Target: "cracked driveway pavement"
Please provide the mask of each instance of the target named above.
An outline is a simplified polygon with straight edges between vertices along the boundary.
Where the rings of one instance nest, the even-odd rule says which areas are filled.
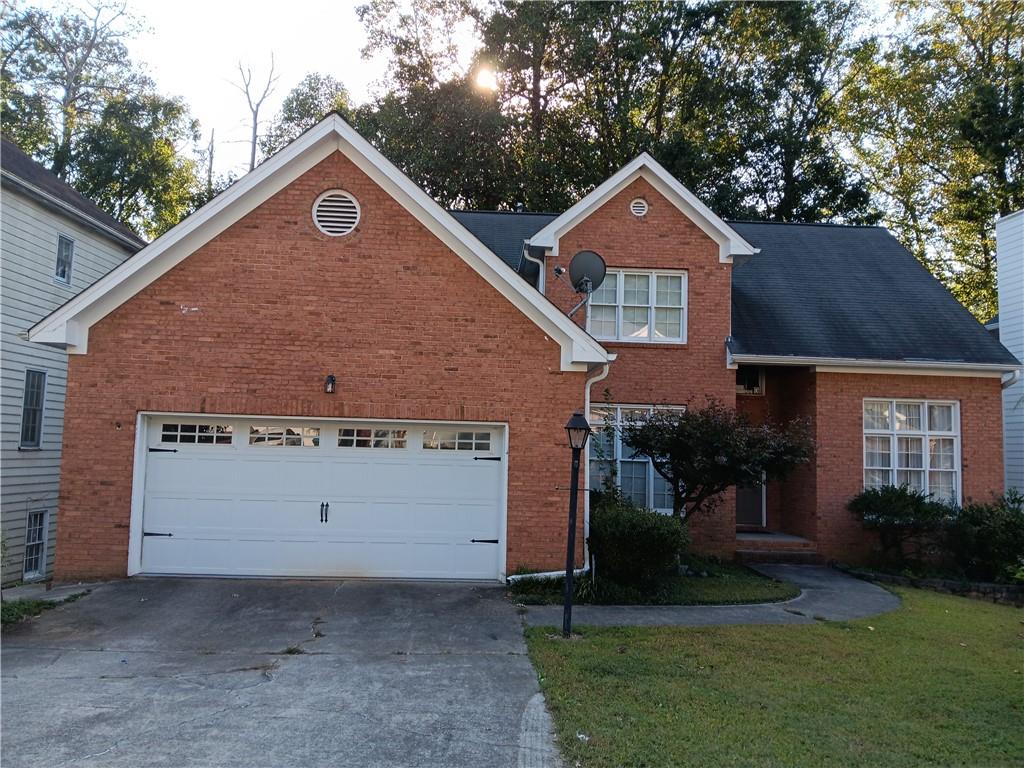
[[[245,766],[544,766],[557,764],[549,723],[524,643],[520,618],[499,587],[477,585],[355,581],[305,581],[142,578],[102,585],[78,602],[62,605],[4,633],[2,654],[3,716],[2,763],[7,768],[22,766]]]

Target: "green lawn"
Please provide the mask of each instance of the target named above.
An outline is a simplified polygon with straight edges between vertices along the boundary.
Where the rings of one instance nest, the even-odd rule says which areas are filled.
[[[700,563],[696,569],[707,576],[693,575],[668,577],[656,588],[644,591],[599,583],[596,590],[585,576],[577,585],[576,603],[617,604],[681,605],[734,604],[770,602],[792,599],[799,594],[799,588],[792,584],[768,578],[743,566],[729,563]],[[513,583],[508,591],[513,600],[526,604],[562,603],[564,579],[524,579]]]
[[[581,638],[565,642],[546,628],[527,629],[528,646],[551,709],[568,766],[786,766],[898,767],[907,766],[1024,766],[1024,610],[907,588],[898,592],[905,604],[898,612],[857,622],[786,626],[693,628],[580,628]]]

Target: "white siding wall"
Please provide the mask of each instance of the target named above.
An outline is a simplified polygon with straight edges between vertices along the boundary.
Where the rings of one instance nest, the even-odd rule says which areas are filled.
[[[996,225],[998,269],[999,313],[999,336],[1004,346],[1020,360],[1024,361],[1024,211],[1019,211],[999,220]],[[1003,391],[1005,469],[1007,488],[1015,487],[1024,492],[1024,379]]]
[[[67,366],[66,352],[21,340],[18,335],[127,258],[130,251],[84,227],[69,216],[51,211],[26,195],[5,185],[0,196],[0,346],[0,465],[3,471],[0,492],[2,534],[6,550],[2,571],[3,584],[22,579],[26,519],[30,511],[48,510],[49,524],[46,552],[47,574],[51,574],[54,557],[61,442]],[[47,375],[41,444],[39,450],[19,450],[21,419],[26,369],[43,370]],[[54,281],[58,234],[75,240],[71,286]]]

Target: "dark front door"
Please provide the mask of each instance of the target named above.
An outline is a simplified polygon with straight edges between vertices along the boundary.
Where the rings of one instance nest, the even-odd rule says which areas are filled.
[[[764,484],[749,488],[738,488],[736,494],[736,525],[741,526],[749,526],[764,527],[765,523],[764,495]]]

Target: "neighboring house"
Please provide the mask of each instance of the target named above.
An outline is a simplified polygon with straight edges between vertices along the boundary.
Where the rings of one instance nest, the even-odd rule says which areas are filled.
[[[736,529],[782,531],[814,558],[857,560],[873,543],[844,505],[863,487],[905,482],[947,499],[983,498],[1002,489],[1001,382],[1020,366],[883,228],[724,222],[646,154],[636,159],[563,214],[446,212],[337,116],[332,115],[31,330],[30,339],[71,352],[57,576],[62,579],[152,574],[351,576],[499,579],[521,568],[554,569],[563,566],[569,458],[564,425],[574,410],[585,409],[599,431],[636,409],[683,406],[713,397],[758,419],[807,417],[818,443],[814,462],[759,493],[730,493],[720,515],[693,521],[695,548],[727,558],[750,545]],[[667,490],[647,462],[634,460],[605,429],[594,436],[586,482],[596,484],[609,471],[632,499],[660,510],[671,506]],[[586,308],[567,316],[579,298],[560,271],[584,248],[600,252],[610,270]]]
[[[1000,313],[985,327],[996,334],[1005,347],[1020,359],[1024,359],[1024,210],[1002,217],[996,225],[998,284]],[[1024,492],[1024,381],[1020,377],[1003,391],[1003,418],[1006,486]]]
[[[23,338],[27,329],[145,245],[137,236],[4,139],[0,151],[0,179],[2,194],[0,217],[0,330],[2,334],[2,455],[2,532],[4,544],[2,583],[43,578],[53,572],[67,359],[65,351],[30,343]]]

